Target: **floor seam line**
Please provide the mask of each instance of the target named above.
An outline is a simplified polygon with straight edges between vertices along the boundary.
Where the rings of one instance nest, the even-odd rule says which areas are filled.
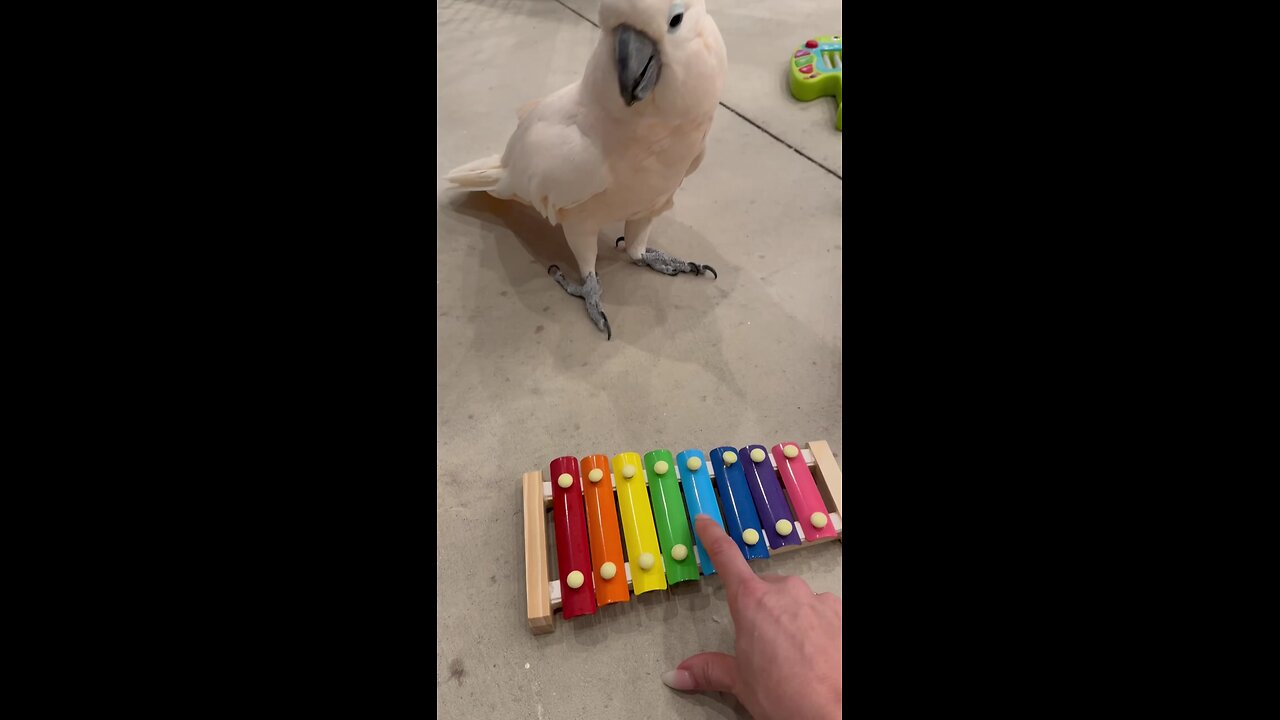
[[[600,28],[596,23],[580,13],[575,9],[570,6],[565,4],[562,0],[556,0],[557,3],[569,10],[578,16],[594,26],[598,29]]]

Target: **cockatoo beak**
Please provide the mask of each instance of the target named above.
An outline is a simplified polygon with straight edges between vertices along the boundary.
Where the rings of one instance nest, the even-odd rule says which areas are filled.
[[[627,106],[631,106],[648,96],[658,82],[661,68],[661,58],[656,43],[646,35],[633,27],[625,24],[618,27],[616,41],[618,78],[621,95]]]

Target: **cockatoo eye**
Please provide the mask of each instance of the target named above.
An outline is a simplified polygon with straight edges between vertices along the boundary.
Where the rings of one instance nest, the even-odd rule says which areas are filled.
[[[683,20],[684,8],[682,3],[675,3],[671,8],[669,12],[670,14],[668,25],[670,32],[673,32],[679,27]]]

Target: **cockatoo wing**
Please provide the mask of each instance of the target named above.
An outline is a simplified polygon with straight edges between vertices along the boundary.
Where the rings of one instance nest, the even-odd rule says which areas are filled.
[[[559,223],[559,212],[585,202],[610,187],[610,176],[605,158],[598,141],[584,132],[586,114],[578,101],[578,88],[576,84],[520,109],[521,120],[502,157],[503,179],[492,193],[498,196],[517,199],[532,206],[553,224]]]

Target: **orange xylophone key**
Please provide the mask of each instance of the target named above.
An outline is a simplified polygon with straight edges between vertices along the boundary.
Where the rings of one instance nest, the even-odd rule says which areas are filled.
[[[604,455],[593,455],[582,458],[581,463],[588,530],[588,535],[594,573],[597,603],[599,607],[618,602],[628,602],[630,597],[624,564],[624,557],[608,457]]]

